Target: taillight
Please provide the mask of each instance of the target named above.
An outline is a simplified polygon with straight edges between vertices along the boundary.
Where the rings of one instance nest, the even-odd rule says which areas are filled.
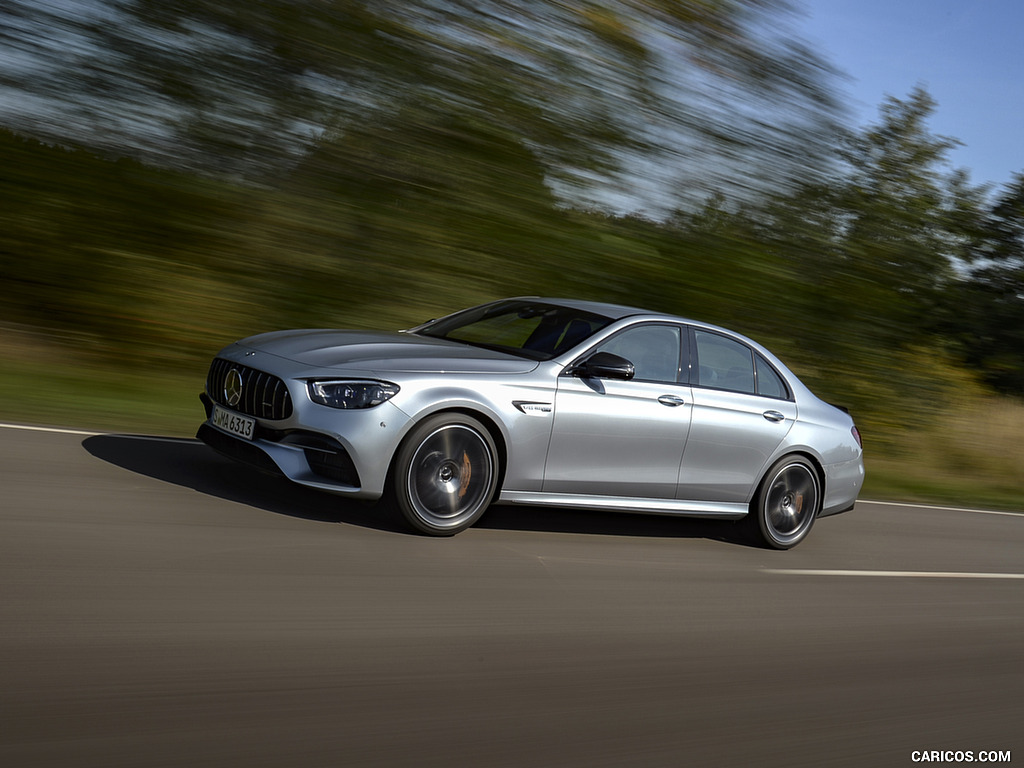
[[[856,426],[851,427],[851,432],[860,447],[863,448],[862,439],[859,431]]]

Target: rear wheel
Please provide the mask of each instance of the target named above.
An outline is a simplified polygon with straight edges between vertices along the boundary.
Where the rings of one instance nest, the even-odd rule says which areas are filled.
[[[798,456],[782,458],[769,470],[754,500],[750,514],[752,528],[755,520],[757,531],[763,543],[769,547],[784,550],[794,547],[807,536],[821,508],[822,498],[820,482],[816,469],[808,460]]]
[[[496,489],[498,472],[496,447],[488,430],[476,419],[460,414],[441,414],[425,420],[410,433],[400,447],[393,465],[389,491],[392,503],[408,523],[421,532],[441,536],[453,535],[473,525],[488,507]]]

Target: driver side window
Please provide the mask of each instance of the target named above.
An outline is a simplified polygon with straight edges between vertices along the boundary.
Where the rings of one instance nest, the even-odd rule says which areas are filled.
[[[608,339],[593,350],[593,352],[609,352],[629,360],[634,366],[635,371],[634,380],[671,383],[678,383],[681,354],[681,331],[678,326],[664,325],[640,325],[627,329]]]

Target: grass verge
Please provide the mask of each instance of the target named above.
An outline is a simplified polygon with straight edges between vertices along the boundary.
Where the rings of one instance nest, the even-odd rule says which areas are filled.
[[[865,447],[867,479],[862,495],[867,498],[947,504],[961,506],[1005,509],[1024,512],[1024,403],[1015,399],[975,393],[963,396],[954,409],[948,410],[926,427],[904,433],[886,442],[895,447],[884,453],[872,454],[870,440]]]
[[[205,383],[205,370],[194,373],[174,373],[140,370],[131,371],[79,361],[59,363],[3,358],[0,373],[0,420],[22,424],[69,427],[100,431],[178,436],[192,436],[205,417],[198,397]]]

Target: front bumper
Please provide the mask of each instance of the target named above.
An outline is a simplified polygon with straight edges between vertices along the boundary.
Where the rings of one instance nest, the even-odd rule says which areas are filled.
[[[388,428],[388,423],[376,409],[335,413],[322,406],[314,406],[321,415],[342,423],[344,434],[326,429],[311,429],[297,423],[295,417],[288,420],[291,424],[269,424],[258,419],[252,441],[238,437],[219,428],[210,421],[213,404],[207,393],[202,393],[201,397],[208,419],[199,428],[196,437],[221,454],[267,473],[281,475],[298,484],[356,498],[374,499],[381,497],[398,430]],[[354,445],[359,445],[360,451],[354,450]]]

